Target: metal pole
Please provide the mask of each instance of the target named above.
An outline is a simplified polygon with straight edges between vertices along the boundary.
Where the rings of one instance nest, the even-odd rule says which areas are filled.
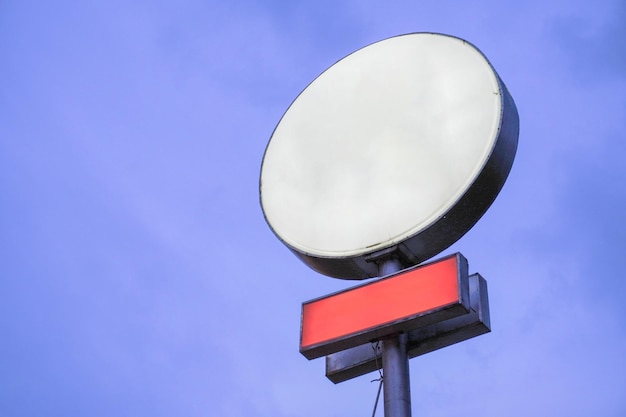
[[[382,341],[383,390],[384,396],[384,417],[411,417],[410,377],[409,376],[409,360],[407,354],[407,333],[391,336]],[[389,259],[379,264],[379,276],[387,275],[401,270],[402,266],[399,260],[395,259]]]

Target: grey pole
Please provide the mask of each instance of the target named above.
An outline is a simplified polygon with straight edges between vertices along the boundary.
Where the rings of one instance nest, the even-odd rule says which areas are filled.
[[[409,359],[407,353],[407,333],[391,336],[382,341],[383,390],[384,394],[384,417],[411,417],[410,377],[409,376]],[[401,270],[402,266],[399,260],[395,259],[389,259],[379,263],[379,276],[384,276]]]

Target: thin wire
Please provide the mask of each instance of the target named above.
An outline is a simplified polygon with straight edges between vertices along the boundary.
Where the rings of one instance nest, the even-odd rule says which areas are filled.
[[[376,367],[379,373],[379,378],[375,379],[369,382],[380,381],[379,385],[374,406],[372,414],[372,417],[376,417],[375,416],[380,395],[384,380],[382,371],[379,365],[378,361],[378,357],[379,341],[374,344],[372,341],[372,347],[374,351],[374,355]]]
[[[378,362],[378,356],[380,341],[376,341],[375,345],[372,341],[372,347],[374,351],[375,364],[377,369],[379,373],[380,380],[381,380],[383,379],[383,375],[381,367]]]
[[[377,405],[379,400],[381,389],[383,385],[383,379],[381,378],[374,406],[372,414],[372,417],[374,417],[377,409]]]

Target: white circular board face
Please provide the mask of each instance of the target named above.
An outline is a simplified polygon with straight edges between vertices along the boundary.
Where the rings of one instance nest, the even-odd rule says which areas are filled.
[[[267,221],[279,238],[292,250],[320,272],[344,278],[362,278],[372,275],[372,271],[360,271],[363,267],[354,268],[355,259],[408,241],[437,224],[459,203],[486,167],[501,136],[504,105],[507,98],[513,103],[497,75],[482,53],[469,43],[455,37],[426,33],[417,33],[386,39],[359,50],[336,63],[317,78],[297,97],[278,124],[267,147],[262,166],[260,185],[261,204]],[[411,247],[406,245],[413,264],[420,261],[435,248],[428,248],[423,255]],[[434,246],[447,247],[467,231],[468,227]],[[346,260],[329,269],[314,265],[325,259]],[[491,204],[501,185],[492,196],[485,196]],[[429,246],[429,242],[420,241],[417,246]],[[512,162],[512,155],[505,174],[505,179]]]

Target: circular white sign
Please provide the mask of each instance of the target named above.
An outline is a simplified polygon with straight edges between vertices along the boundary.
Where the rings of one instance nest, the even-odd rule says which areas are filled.
[[[482,53],[466,41],[450,36],[426,33],[416,33],[386,39],[359,50],[336,63],[311,83],[290,106],[273,133],[263,159],[260,183],[261,204],[268,224],[281,240],[314,269],[332,276],[357,279],[376,275],[376,265],[368,265],[367,256],[399,245],[408,263],[418,263],[439,252],[462,236],[481,216],[496,196],[510,170],[517,142],[518,120],[514,104],[502,82]],[[469,227],[446,219],[449,212],[459,211],[458,203],[485,206],[484,201],[462,201],[495,156],[500,184],[477,198],[489,201],[479,215],[473,214]],[[493,152],[501,141],[508,150],[504,161]],[[442,230],[426,242],[420,234],[433,228]],[[487,183],[494,183],[494,178],[488,174]]]

